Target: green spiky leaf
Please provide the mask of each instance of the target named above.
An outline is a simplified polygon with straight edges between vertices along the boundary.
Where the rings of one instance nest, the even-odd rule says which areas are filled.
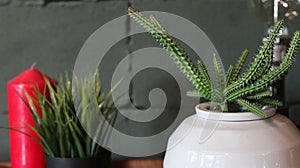
[[[282,102],[272,97],[263,97],[265,98],[258,99],[257,102],[261,104],[263,104],[269,106],[281,106],[283,105]]]
[[[184,50],[174,38],[167,34],[160,24],[153,21],[154,16],[149,19],[144,16],[139,12],[133,8],[129,8],[128,11],[129,15],[157,40],[162,47],[168,52],[180,70],[199,91],[206,98],[210,99],[212,95],[211,84],[210,79],[209,81],[202,75],[201,75],[199,71],[194,65],[190,59],[187,55]]]
[[[226,95],[231,93],[232,91],[237,90],[246,85],[249,84],[255,80],[259,78],[267,72],[268,72],[271,66],[272,56],[273,58],[273,52],[274,42],[277,37],[283,23],[283,21],[279,21],[275,26],[272,32],[268,37],[266,41],[263,45],[259,52],[250,66],[242,76],[242,77],[230,85],[226,88],[225,93]]]
[[[258,100],[262,98],[270,96],[272,93],[270,90],[261,90],[263,91],[259,91],[251,95],[247,96],[247,99],[254,99]]]
[[[249,52],[246,48],[242,53],[237,63],[234,67],[231,78],[230,79],[231,82],[229,83],[231,83],[236,80],[241,73],[241,70],[244,64],[249,53]]]
[[[289,70],[289,69],[293,64],[295,60],[295,58],[296,50],[298,46],[298,42],[300,38],[300,31],[297,31],[294,35],[287,53],[286,54],[282,62],[279,67],[272,71],[269,70],[268,72],[263,75],[252,84],[251,85],[247,85],[244,87],[234,91],[225,98],[229,101],[232,101],[236,99],[250,94],[265,88],[271,85],[276,81]]]
[[[266,118],[267,116],[265,112],[259,107],[258,107],[254,104],[249,102],[249,101],[242,99],[237,99],[237,103],[241,105],[242,106],[246,107],[248,109],[252,111],[250,112],[252,112],[259,116],[263,118]]]
[[[234,66],[230,65],[226,73],[226,88],[231,82],[232,84],[232,77],[234,69]]]

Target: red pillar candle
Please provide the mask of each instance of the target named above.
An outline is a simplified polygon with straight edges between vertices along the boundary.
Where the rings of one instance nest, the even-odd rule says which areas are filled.
[[[34,125],[31,115],[30,111],[25,103],[28,103],[27,96],[34,97],[36,94],[36,88],[38,88],[42,94],[47,85],[45,80],[47,80],[54,85],[54,81],[39,71],[32,68],[25,71],[10,81],[9,81],[7,86],[8,92],[8,100],[9,122],[9,127],[23,127],[18,129],[38,139],[38,137],[33,131],[28,128],[28,124]],[[42,148],[39,144],[29,137],[23,134],[16,131],[10,130],[10,151],[12,168],[45,168],[44,152]]]

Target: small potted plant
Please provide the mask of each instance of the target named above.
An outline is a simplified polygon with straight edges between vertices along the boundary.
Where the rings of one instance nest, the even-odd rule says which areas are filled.
[[[48,81],[47,92],[49,92],[50,98],[45,97],[43,93],[37,91],[37,97],[35,98],[28,97],[29,101],[28,106],[31,110],[31,112],[35,126],[29,125],[30,129],[34,130],[37,134],[40,140],[36,140],[43,148],[45,152],[46,162],[47,168],[83,168],[87,167],[92,168],[100,167],[107,168],[110,162],[110,152],[97,144],[96,140],[100,142],[104,141],[109,131],[108,127],[104,126],[103,121],[91,117],[96,115],[90,115],[90,113],[96,113],[89,111],[92,101],[96,99],[98,105],[97,114],[101,113],[109,124],[113,124],[116,116],[116,110],[110,98],[110,93],[105,95],[102,90],[100,80],[98,75],[88,77],[80,81],[76,79],[74,80],[73,86],[76,85],[76,95],[72,94],[72,85],[67,76],[60,79],[57,86],[53,86]],[[96,122],[95,137],[90,137],[86,132],[83,126],[95,126]],[[87,94],[91,89],[95,91],[95,98]]]
[[[195,66],[179,44],[172,36],[168,35],[166,31],[154,17],[147,18],[135,9],[129,7],[128,11],[129,15],[158,41],[161,46],[168,52],[178,67],[190,82],[194,85],[196,90],[188,93],[188,95],[205,98],[211,101],[211,104],[203,103],[196,106],[196,114],[185,119],[176,131],[170,136],[164,163],[164,168],[195,168],[220,168],[285,167],[293,168],[300,167],[300,162],[297,158],[300,154],[300,134],[298,129],[294,126],[290,120],[283,116],[275,113],[275,109],[269,106],[278,106],[282,103],[272,96],[268,88],[272,84],[288,71],[295,61],[295,57],[300,37],[300,31],[296,31],[290,43],[289,48],[282,62],[279,67],[271,71],[274,43],[282,26],[283,21],[279,21],[274,27],[272,32],[262,46],[252,62],[246,70],[242,73],[242,68],[248,54],[247,50],[244,51],[236,64],[229,67],[226,74],[222,74],[220,60],[215,56],[212,57],[217,83],[213,83],[204,64],[200,59],[198,62],[198,67]],[[201,135],[208,133],[204,139],[201,139]],[[189,132],[181,132],[184,130],[189,130]]]

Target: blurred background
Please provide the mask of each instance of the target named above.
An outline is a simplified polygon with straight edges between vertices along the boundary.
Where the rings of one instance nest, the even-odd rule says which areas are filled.
[[[234,64],[245,47],[251,51],[248,61],[254,56],[262,42],[262,38],[266,35],[266,30],[273,20],[273,15],[265,11],[274,9],[268,5],[268,0],[182,0],[76,0],[72,1],[50,0],[0,0],[0,119],[0,125],[7,125],[7,95],[6,86],[7,82],[28,68],[35,62],[37,69],[54,78],[65,72],[72,72],[77,55],[84,43],[91,34],[105,23],[127,13],[128,6],[132,6],[142,11],[146,10],[161,11],[177,14],[191,21],[200,27],[209,37],[217,49],[226,70],[230,64]],[[177,107],[181,99],[176,96],[179,92],[173,78],[166,73],[157,69],[149,69],[139,73],[134,79],[130,88],[132,101],[138,107],[143,109],[149,107],[148,94],[152,88],[159,87],[163,89],[167,95],[169,103],[167,111]],[[106,54],[106,59],[100,64],[101,78],[104,83],[110,81],[114,69],[121,59],[131,52],[144,47],[158,46],[152,38],[145,34],[139,34],[122,40],[118,43]],[[290,117],[295,124],[300,124],[300,58],[296,58],[296,63],[285,79],[285,97],[286,105],[289,109]],[[176,112],[170,112],[158,121],[155,126],[141,126],[124,118],[119,120],[117,124],[120,130],[136,135],[144,135],[150,132],[160,131],[162,126],[176,116]],[[0,129],[0,161],[9,161],[9,140],[8,131]],[[296,29],[300,29],[300,17],[297,17],[297,9],[287,7],[286,17],[293,16],[293,21],[288,23],[288,29],[291,35]],[[130,23],[124,22],[124,34],[130,30]],[[288,6],[300,1],[285,1]],[[137,62],[131,60],[128,64],[128,69]],[[186,111],[193,115],[193,106]],[[192,55],[193,51],[187,51]],[[121,157],[116,155],[115,159]],[[280,4],[284,7],[284,3]]]

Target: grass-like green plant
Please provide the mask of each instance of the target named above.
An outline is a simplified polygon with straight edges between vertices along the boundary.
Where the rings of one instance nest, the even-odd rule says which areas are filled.
[[[194,65],[184,50],[174,38],[170,36],[157,20],[152,16],[146,17],[135,9],[130,7],[128,10],[130,17],[143,27],[151,36],[155,38],[158,42],[170,55],[178,67],[190,82],[195,86],[196,90],[187,93],[192,96],[205,98],[209,100],[212,100],[221,107],[224,112],[228,111],[228,103],[236,103],[261,117],[268,117],[262,109],[262,107],[266,105],[273,106],[279,106],[283,104],[280,101],[271,96],[271,92],[268,90],[268,86],[270,86],[288,71],[295,61],[295,57],[300,37],[300,31],[296,31],[290,43],[289,48],[280,66],[271,71],[272,60],[274,47],[274,42],[278,36],[283,23],[283,21],[277,22],[273,29],[272,33],[268,37],[259,50],[253,61],[246,70],[241,72],[248,54],[248,50],[243,51],[242,54],[235,65],[231,65],[228,69],[225,77],[221,70],[220,60],[214,55],[212,59],[218,84],[213,84],[211,79],[204,64],[201,60],[198,60],[198,68]]]
[[[72,89],[72,85],[66,74],[66,77],[60,79],[57,86],[53,86],[48,82],[45,92],[49,92],[50,98],[44,96],[45,94],[38,91],[35,98],[27,96],[28,98],[28,106],[31,111],[35,126],[29,125],[29,128],[33,130],[38,136],[40,140],[36,140],[43,148],[47,156],[54,157],[73,158],[94,157],[98,156],[105,151],[102,147],[95,142],[92,138],[96,138],[98,140],[104,140],[109,130],[108,127],[103,124],[103,121],[97,120],[95,113],[102,113],[107,122],[113,125],[116,115],[116,109],[110,97],[111,93],[105,94],[103,93],[99,77],[93,78],[94,76],[87,77],[83,80],[72,80],[76,82],[76,89],[78,89],[76,97],[78,104],[75,104],[73,100]],[[90,137],[86,132],[82,125],[89,126],[95,126],[95,121],[97,124],[95,130],[96,137]],[[92,104],[93,99],[96,99],[98,105],[96,111],[90,111]],[[96,97],[90,97],[90,92],[94,91]],[[11,128],[11,129],[18,130],[18,129]],[[90,119],[93,117],[94,120]]]

